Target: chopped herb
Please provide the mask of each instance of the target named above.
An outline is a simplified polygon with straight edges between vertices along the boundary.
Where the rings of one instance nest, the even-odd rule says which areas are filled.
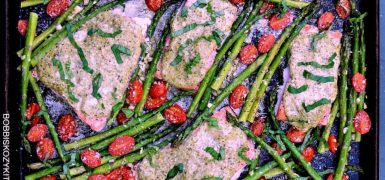
[[[100,87],[103,80],[102,76],[99,72],[93,79],[92,84],[92,96],[94,96],[97,100],[98,98],[98,100],[102,98],[100,94],[99,92],[98,94],[98,91]]]
[[[209,127],[218,128],[219,128],[217,119],[216,119],[212,117],[206,117],[205,119],[207,120]]]
[[[53,57],[51,61],[52,63],[52,64],[58,68],[60,76],[60,79],[64,81],[66,79],[65,76],[64,70],[62,64],[58,59],[54,58]]]
[[[186,18],[188,15],[188,9],[185,7],[183,7],[181,13],[181,17]]]
[[[74,75],[73,74],[71,70],[71,62],[69,61],[68,60],[65,64],[65,70],[68,77],[67,79],[72,79]]]
[[[314,109],[318,107],[324,105],[329,104],[332,102],[329,99],[323,98],[322,99],[317,101],[312,104],[308,105],[305,105],[305,103],[302,103],[302,105],[306,112],[309,112]]]
[[[131,55],[131,50],[127,48],[124,47],[124,46],[117,44],[113,44],[115,45],[112,45],[111,49],[113,53],[118,64],[122,64],[123,62],[121,55],[121,53],[125,54],[129,56]]]
[[[212,159],[219,160],[223,160],[225,157],[225,149],[224,147],[220,147],[219,152],[218,152],[212,147],[206,147],[204,150],[208,153],[214,158]]]
[[[239,158],[240,158],[248,164],[252,164],[252,160],[249,159],[243,154],[249,150],[249,148],[244,146],[243,146],[238,150],[238,154],[237,152]]]
[[[174,178],[177,174],[182,173],[184,171],[184,167],[183,163],[180,163],[176,165],[168,172],[166,179],[167,180]]]
[[[222,43],[222,38],[225,34],[220,30],[218,29],[216,29],[212,31],[212,36],[213,38],[216,42],[219,47]]]
[[[337,54],[335,53],[333,53],[331,57],[329,59],[329,63],[325,65],[322,65],[317,62],[313,61],[307,62],[298,62],[297,66],[312,66],[316,68],[324,68],[329,69],[334,67],[334,60]]]
[[[114,100],[116,101],[117,99],[117,94],[116,93],[117,89],[118,88],[114,87],[112,93],[111,94]]]
[[[180,46],[179,47],[177,51],[177,55],[175,59],[170,63],[171,66],[175,66],[179,64],[182,60],[183,56],[183,52],[185,48],[186,48],[193,43],[193,40],[189,38],[190,39],[187,39],[185,43]]]
[[[193,59],[186,64],[185,68],[185,72],[188,74],[192,74],[192,68],[198,64],[200,62],[201,58],[200,54],[198,53]]]
[[[210,176],[206,176],[201,179],[202,180],[222,180],[222,178],[220,177]]]
[[[72,26],[70,25],[66,25],[67,35],[70,42],[74,47],[77,51],[79,56],[82,63],[82,69],[91,74],[94,72],[93,69],[92,69],[88,66],[88,62],[85,56],[83,51],[79,45],[78,45],[73,36],[72,31]]]
[[[308,85],[306,84],[298,88],[292,87],[294,86],[289,85],[288,90],[289,93],[294,94],[299,94],[307,90],[308,89]]]
[[[171,37],[173,37],[174,38],[179,36],[194,29],[199,26],[199,24],[194,22],[195,23],[192,23],[188,25],[187,25],[180,29],[171,33]]]
[[[311,50],[315,51],[314,50],[316,49],[317,43],[318,41],[325,37],[326,37],[326,31],[322,31],[324,32],[321,32],[317,34],[312,37],[311,46]]]
[[[196,1],[194,4],[193,2],[192,8],[205,8],[203,7],[207,6],[207,2],[204,0],[200,0]]]
[[[79,98],[78,100],[76,97],[72,92],[72,88],[74,87],[73,83],[67,80],[67,90],[68,98],[72,101],[76,103],[79,102]]]
[[[125,115],[127,119],[128,118],[131,118],[134,114],[135,113],[131,110],[127,108],[123,108],[122,111]]]
[[[332,82],[334,81],[334,77],[332,76],[321,76],[315,75],[310,72],[306,70],[304,70],[303,75],[305,78],[315,81],[319,83],[325,83]]]
[[[89,28],[87,33],[89,37],[90,36],[93,36],[95,33],[100,36],[104,38],[114,38],[118,35],[122,33],[122,29],[121,31],[120,29],[112,33],[105,32],[102,30],[98,28]]]
[[[104,109],[105,109],[105,107],[104,103],[101,103],[101,108]]]

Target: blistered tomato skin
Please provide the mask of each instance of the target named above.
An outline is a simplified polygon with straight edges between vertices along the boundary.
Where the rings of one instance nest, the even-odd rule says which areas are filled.
[[[27,139],[31,142],[37,142],[41,140],[45,137],[48,132],[48,126],[44,124],[38,124],[34,126],[33,126],[29,131],[27,135]]]
[[[96,151],[91,149],[87,149],[83,151],[82,150],[80,157],[82,162],[88,167],[93,168],[97,167],[101,165],[101,155]]]
[[[145,2],[147,6],[150,10],[155,12],[160,8],[163,3],[163,0],[145,0]]]
[[[118,137],[109,145],[108,150],[109,154],[110,154],[113,156],[121,156],[126,154],[130,152],[133,148],[135,144],[135,140],[134,138],[130,136],[125,135],[123,136]]]
[[[295,129],[297,128],[291,127],[287,133],[287,136],[290,141],[294,143],[298,143],[303,142],[304,138],[306,134],[306,132],[299,130]]]
[[[59,120],[58,125],[58,129],[57,127],[59,138],[63,141],[68,141],[76,132],[77,126],[75,121],[72,115],[70,114],[69,114],[62,116]]]
[[[264,119],[260,118],[259,118],[253,122],[250,128],[254,135],[259,136],[257,137],[261,136],[264,130],[265,122],[264,124]]]
[[[143,90],[142,83],[138,80],[134,80],[130,85],[127,94],[127,99],[128,103],[135,105],[140,102],[141,99],[143,94]]]
[[[326,12],[322,14],[318,20],[318,28],[321,30],[325,30],[329,28],[332,24],[334,20],[334,15],[330,12]]]
[[[169,107],[164,110],[164,116],[166,120],[172,124],[182,124],[186,121],[187,117],[185,111],[184,112],[183,108],[176,104],[173,105]]]
[[[64,13],[67,9],[69,5],[69,0],[50,0],[48,4],[47,3],[46,12],[50,17],[55,17],[59,16]]]
[[[258,50],[253,44],[249,44],[243,47],[242,48],[239,54],[239,59],[240,63],[245,64],[243,65],[248,65],[254,62],[255,60],[258,56]]]
[[[56,152],[53,141],[52,140],[48,138],[45,138],[38,142],[38,143],[36,147],[36,150],[38,158],[42,161],[44,161],[46,159],[50,159],[54,158]]]
[[[244,85],[238,85],[233,91],[230,95],[229,100],[230,107],[234,109],[238,109],[238,108],[242,107],[245,101],[245,99],[247,95],[248,90],[246,86]]]
[[[355,116],[353,122],[353,123],[355,130],[361,134],[365,134],[369,132],[371,128],[371,120],[369,116],[364,110],[360,110]]]

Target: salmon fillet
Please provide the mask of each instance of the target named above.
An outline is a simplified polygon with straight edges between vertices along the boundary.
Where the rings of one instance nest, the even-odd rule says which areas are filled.
[[[283,104],[286,115],[290,123],[298,129],[307,130],[310,128],[315,127],[320,123],[325,125],[325,119],[328,119],[332,103],[336,98],[338,89],[337,84],[340,61],[340,44],[342,33],[337,31],[326,31],[324,35],[320,35],[318,29],[314,26],[306,25],[293,42],[290,49],[289,67],[290,71],[290,79],[286,86],[283,97]],[[317,35],[319,40],[313,41]]]

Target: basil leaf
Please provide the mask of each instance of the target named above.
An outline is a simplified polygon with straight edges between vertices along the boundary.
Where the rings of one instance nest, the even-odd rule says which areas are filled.
[[[308,85],[306,84],[298,88],[293,87],[290,85],[289,84],[288,91],[289,93],[294,94],[299,94],[307,90],[308,89]]]
[[[65,64],[65,73],[67,74],[68,78],[66,79],[72,79],[74,76],[71,70],[71,62],[69,61],[68,60]]]
[[[102,98],[100,94],[99,92],[98,94],[98,91],[100,87],[103,80],[102,76],[99,72],[93,79],[92,86],[92,96],[94,96],[97,100],[98,98],[98,100]]]
[[[216,29],[212,31],[212,36],[216,42],[219,47],[222,43],[222,38],[224,35],[224,34],[221,30],[217,29]]]
[[[325,65],[322,65],[317,62],[313,61],[307,62],[298,62],[297,65],[300,66],[312,66],[316,68],[322,68],[329,69],[334,67],[334,59],[336,58],[337,54],[335,53],[333,53],[331,57],[329,59],[329,63]]]
[[[64,81],[66,82],[67,86],[67,94],[70,100],[76,103],[80,101],[76,98],[76,96],[72,93],[72,89],[74,86],[74,84],[69,80]]]
[[[102,30],[98,28],[89,28],[87,33],[89,37],[90,36],[93,36],[95,33],[100,36],[104,38],[114,38],[118,35],[122,33],[122,29],[121,31],[120,29],[112,33],[105,32]]]
[[[208,123],[209,127],[219,128],[217,119],[216,119],[212,117],[206,117],[206,119]]]
[[[173,37],[174,38],[179,36],[196,28],[196,26],[197,28],[199,24],[194,22],[195,23],[192,23],[188,25],[187,25],[180,29],[171,33],[171,37]]]
[[[111,49],[113,53],[118,64],[122,64],[123,62],[121,55],[121,54],[125,54],[129,56],[131,55],[131,50],[127,48],[124,47],[124,46],[117,44],[113,44],[115,45],[112,45]]]
[[[131,110],[127,108],[123,108],[122,111],[125,115],[127,119],[128,118],[131,118],[134,114],[135,113]]]
[[[302,105],[306,112],[309,112],[314,109],[318,107],[324,105],[329,104],[332,102],[329,99],[323,98],[322,99],[317,101],[312,104],[308,105],[305,105],[305,103],[302,103]]]
[[[206,176],[201,179],[202,180],[222,180],[222,178],[220,177],[210,176]]]
[[[324,32],[321,32],[313,36],[312,38],[310,50],[313,50],[313,52],[316,48],[317,42],[323,38],[326,37],[326,31],[322,31]]]
[[[186,18],[188,15],[188,9],[185,7],[183,7],[181,13],[181,17]]]
[[[180,163],[176,165],[168,172],[166,179],[167,180],[174,178],[177,174],[182,173],[184,171],[184,167],[183,163]]]
[[[170,63],[171,66],[175,66],[179,64],[182,60],[183,56],[183,53],[184,49],[191,45],[193,42],[193,40],[189,38],[190,39],[187,39],[185,43],[180,46],[177,51],[177,55],[174,60]]]
[[[219,160],[223,160],[225,157],[225,149],[222,147],[221,146],[218,153],[213,147],[207,147],[206,146],[205,151],[208,153],[214,158],[212,159]]]
[[[208,3],[204,0],[200,0],[196,1],[194,4],[193,2],[192,8],[204,8],[207,4]]]
[[[207,4],[207,5],[206,9],[209,14],[213,14],[215,11],[213,9],[211,1]]]
[[[60,79],[64,81],[66,79],[65,76],[64,70],[62,64],[58,59],[54,58],[51,59],[52,64],[58,68],[60,76]]]
[[[199,53],[190,61],[189,61],[185,67],[185,72],[188,74],[192,74],[192,68],[198,64],[200,62],[201,58],[200,54]]]
[[[321,76],[315,75],[310,72],[306,70],[304,70],[303,75],[305,78],[315,81],[319,83],[325,83],[332,82],[334,81],[334,77],[332,76]]]
[[[82,63],[82,69],[91,74],[95,71],[88,66],[88,62],[85,56],[83,51],[79,45],[78,45],[73,36],[72,31],[72,26],[70,25],[66,25],[66,29],[68,38],[73,47],[77,50],[79,56]]]

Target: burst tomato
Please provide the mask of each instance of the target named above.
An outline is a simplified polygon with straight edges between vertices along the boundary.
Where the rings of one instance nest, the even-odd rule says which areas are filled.
[[[108,152],[113,156],[119,156],[124,155],[130,152],[133,148],[135,144],[135,140],[133,137],[125,135],[118,137],[110,144],[108,148]]]
[[[259,136],[261,136],[264,130],[264,125],[265,127],[264,120],[263,118],[258,118],[257,120],[253,122],[250,128],[254,135]]]
[[[122,167],[115,169],[108,174],[107,176],[108,180],[135,180],[135,177],[131,169],[132,168],[130,168],[126,166],[122,166]]]
[[[32,102],[34,103],[30,103],[27,108],[26,113],[26,119],[29,120],[31,119],[33,115],[34,115],[40,111],[40,106],[36,103]]]
[[[350,15],[351,11],[351,4],[350,4],[349,0],[339,0],[336,5],[336,9],[337,13],[341,19],[345,19]]]
[[[46,12],[50,17],[55,17],[59,16],[64,13],[67,9],[69,5],[69,0],[50,0],[48,4],[47,3]]]
[[[45,138],[38,142],[38,143],[36,147],[36,150],[38,158],[42,161],[47,160],[45,159],[50,159],[54,158],[56,152],[53,141],[52,140],[48,138]]]
[[[68,141],[76,132],[77,126],[75,121],[72,115],[70,114],[69,114],[62,116],[59,120],[57,130],[58,130],[58,134],[61,140],[66,141]]]
[[[150,110],[155,109],[159,107],[165,103],[167,99],[167,97],[166,96],[162,96],[164,97],[156,98],[155,99],[150,97],[149,97],[146,102],[145,105],[146,108]]]
[[[151,86],[149,94],[151,97],[152,98],[158,98],[163,97],[167,95],[167,89],[168,91],[167,84],[165,81],[155,81]]]
[[[287,133],[288,134],[286,134],[289,140],[294,143],[298,143],[303,142],[304,138],[306,134],[306,132],[304,131],[299,130],[293,127],[291,127]]]
[[[48,132],[48,126],[44,124],[38,124],[34,126],[33,126],[29,131],[27,135],[27,139],[31,142],[37,142],[41,140],[45,137]]]
[[[143,94],[143,90],[142,83],[138,80],[134,80],[130,85],[127,94],[127,99],[128,103],[135,105],[140,102],[141,99]]]
[[[258,50],[253,44],[249,44],[243,47],[242,48],[239,54],[239,59],[240,63],[245,64],[243,65],[248,65],[254,62],[255,60],[258,56]]]
[[[236,109],[242,107],[242,106],[244,103],[245,99],[247,95],[248,90],[246,86],[244,85],[238,85],[233,91],[230,95],[229,99],[229,103],[232,108]]]
[[[186,114],[182,107],[181,107],[177,104],[175,104],[169,107],[164,110],[164,115],[165,119],[171,123],[172,124],[183,124],[186,120],[187,119]]]

